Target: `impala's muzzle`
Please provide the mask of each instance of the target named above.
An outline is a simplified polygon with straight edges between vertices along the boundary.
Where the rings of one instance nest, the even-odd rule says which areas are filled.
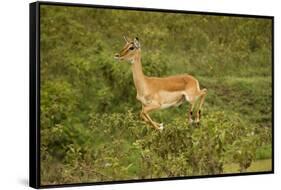
[[[120,58],[120,54],[118,53],[117,52],[114,56],[114,58],[119,60]]]
[[[124,57],[119,54],[121,53],[117,53],[114,55],[114,59],[118,60],[119,61],[125,60],[124,59]]]

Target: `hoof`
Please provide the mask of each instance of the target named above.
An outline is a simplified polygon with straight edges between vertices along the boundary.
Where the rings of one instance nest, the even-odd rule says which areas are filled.
[[[196,124],[199,124],[200,122],[199,118],[198,120],[197,118],[195,121]]]
[[[161,132],[164,128],[164,126],[162,122],[159,127],[159,129]]]

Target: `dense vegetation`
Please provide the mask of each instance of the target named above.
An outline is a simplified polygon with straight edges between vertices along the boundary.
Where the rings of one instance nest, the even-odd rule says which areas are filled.
[[[240,168],[236,172],[246,172],[254,160],[271,159],[272,104],[271,61],[271,20],[259,18],[246,18],[219,16],[209,16],[185,14],[166,14],[154,12],[127,11],[84,8],[45,6],[41,7],[41,120],[41,181],[43,185],[51,184],[138,179],[217,174],[228,172],[226,168],[231,164],[238,164]],[[133,84],[131,69],[128,63],[115,61],[112,56],[124,46],[123,35],[139,37],[142,47],[142,61],[145,74],[151,76],[165,76],[182,73],[188,73],[196,77],[202,86],[209,90],[203,109],[203,116],[199,126],[187,123],[188,104],[150,114],[154,119],[165,124],[165,128],[161,133],[150,128],[138,117],[141,105],[136,99],[136,91]],[[272,170],[269,164],[266,170]]]

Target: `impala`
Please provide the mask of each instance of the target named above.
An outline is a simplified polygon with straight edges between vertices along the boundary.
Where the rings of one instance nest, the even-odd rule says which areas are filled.
[[[140,115],[143,120],[147,122],[156,129],[161,130],[163,129],[163,123],[160,124],[152,120],[148,113],[152,111],[167,108],[173,106],[178,106],[187,101],[191,104],[190,109],[188,115],[189,122],[193,122],[192,116],[195,102],[199,99],[199,109],[197,109],[195,117],[195,123],[199,123],[201,112],[201,108],[204,102],[207,91],[208,90],[204,89],[200,90],[199,83],[193,76],[186,74],[160,78],[158,77],[151,77],[147,76],[143,73],[141,61],[141,46],[138,38],[137,37],[133,40],[129,40],[124,35],[125,45],[120,52],[115,54],[115,58],[118,60],[130,61],[133,75],[134,84],[136,88],[137,92],[136,98],[140,101],[142,105],[142,109]]]

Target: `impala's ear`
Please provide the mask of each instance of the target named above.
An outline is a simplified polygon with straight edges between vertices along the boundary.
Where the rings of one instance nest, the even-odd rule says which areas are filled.
[[[134,44],[136,48],[140,48],[140,43],[138,37],[135,37],[134,42]]]
[[[128,44],[129,42],[126,36],[123,36],[124,39]]]

